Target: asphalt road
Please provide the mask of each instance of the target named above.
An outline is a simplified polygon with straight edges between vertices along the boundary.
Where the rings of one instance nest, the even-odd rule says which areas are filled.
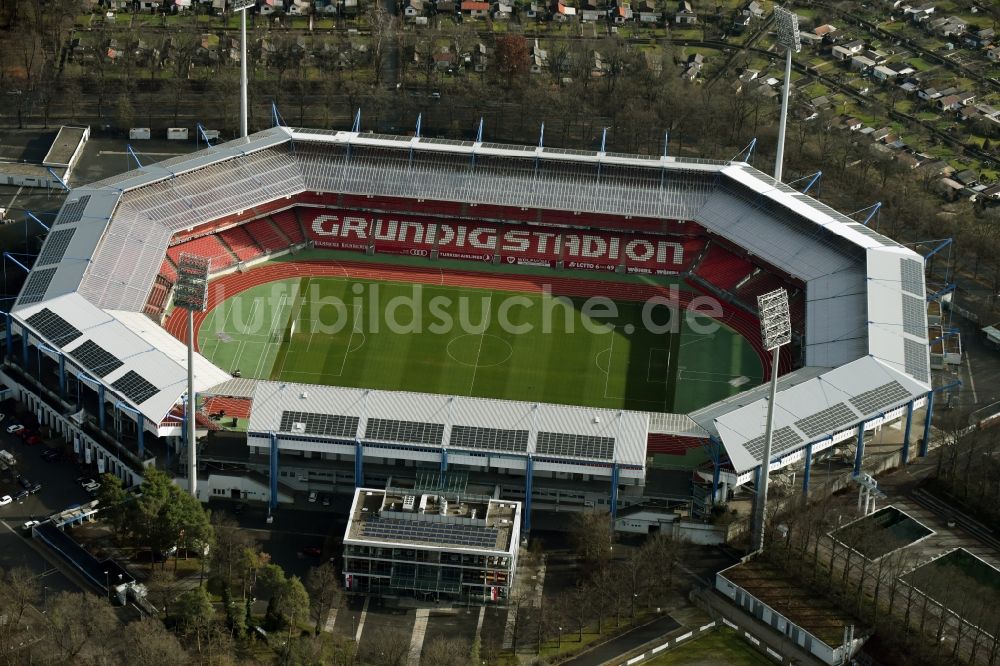
[[[678,628],[680,625],[668,615],[663,616],[645,625],[636,628],[589,651],[563,663],[568,666],[599,666],[607,661],[633,650]]]

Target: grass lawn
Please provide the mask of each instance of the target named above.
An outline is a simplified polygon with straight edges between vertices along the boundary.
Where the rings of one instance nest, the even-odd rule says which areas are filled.
[[[715,666],[719,664],[730,666],[769,666],[774,663],[758,652],[734,631],[728,628],[723,628],[708,633],[654,659],[643,663],[647,666]]]
[[[624,300],[614,302],[612,317],[586,310],[583,298],[560,304],[552,295],[332,277],[303,277],[263,284],[228,299],[210,313],[199,331],[200,352],[220,367],[250,377],[320,384],[524,400],[649,411],[687,412],[761,383],[761,363],[747,341],[724,326],[708,333],[695,332],[708,319],[683,317],[675,332],[656,332],[643,325],[643,304]],[[651,318],[662,324],[671,314],[662,306]]]

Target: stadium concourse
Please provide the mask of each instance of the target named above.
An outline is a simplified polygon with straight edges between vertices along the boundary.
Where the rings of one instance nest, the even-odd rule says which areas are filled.
[[[183,470],[186,350],[171,302],[181,253],[211,257],[211,305],[281,280],[409,283],[535,294],[544,287],[574,297],[602,294],[627,305],[673,289],[675,311],[704,296],[716,300],[728,352],[711,353],[718,394],[698,390],[698,346],[709,340],[664,334],[662,347],[635,339],[621,382],[640,399],[658,382],[657,408],[637,408],[637,401],[599,402],[551,391],[532,394],[522,380],[496,394],[472,391],[483,366],[473,358],[469,392],[418,384],[365,385],[366,371],[342,384],[323,367],[319,381],[301,382],[282,376],[283,363],[261,363],[258,373],[217,366],[201,352],[194,356],[204,500],[213,495],[263,500],[273,507],[306,492],[378,487],[520,500],[525,531],[530,531],[532,508],[604,506],[613,513],[662,491],[647,486],[649,457],[673,453],[694,469],[671,494],[699,513],[755,480],[762,461],[768,366],[760,345],[755,297],[780,286],[789,291],[795,343],[781,361],[771,471],[794,465],[808,493],[813,457],[829,448],[847,451],[860,471],[866,432],[902,419],[905,460],[915,410],[924,408],[925,426],[932,417],[923,259],[909,249],[744,164],[278,127],[116,176],[71,191],[7,320],[7,376],[40,417],[114,472],[134,480],[148,463]],[[292,355],[298,329],[274,314],[274,353]],[[582,385],[596,372],[609,384],[612,362],[578,370]],[[687,390],[701,401],[687,405],[673,398]],[[340,353],[344,360],[356,347],[349,337]]]

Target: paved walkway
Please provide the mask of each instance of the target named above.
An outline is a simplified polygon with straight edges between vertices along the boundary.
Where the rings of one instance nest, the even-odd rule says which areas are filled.
[[[409,666],[418,666],[426,633],[427,626],[430,613],[430,609],[424,608],[416,609],[416,616],[411,636],[411,640],[407,664]]]

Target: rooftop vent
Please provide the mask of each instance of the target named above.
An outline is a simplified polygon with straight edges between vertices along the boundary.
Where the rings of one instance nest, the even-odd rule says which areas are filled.
[[[303,422],[292,422],[291,432],[296,433],[306,433],[306,424]]]

